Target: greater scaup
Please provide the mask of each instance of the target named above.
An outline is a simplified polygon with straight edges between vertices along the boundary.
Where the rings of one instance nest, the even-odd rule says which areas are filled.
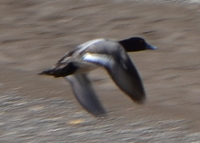
[[[126,39],[117,41],[105,39],[96,39],[82,44],[62,57],[57,63],[54,68],[43,71],[38,74],[45,75],[50,75],[56,77],[64,77],[68,80],[72,87],[74,93],[76,97],[79,102],[87,111],[95,116],[104,116],[106,112],[105,110],[99,101],[93,88],[91,83],[86,74],[90,71],[97,68],[99,66],[104,67],[118,87],[126,94],[136,103],[142,103],[145,99],[145,93],[142,81],[136,69],[131,60],[126,52],[139,51],[149,49],[156,49],[156,47],[152,46],[146,42],[143,38],[139,37],[133,37]]]

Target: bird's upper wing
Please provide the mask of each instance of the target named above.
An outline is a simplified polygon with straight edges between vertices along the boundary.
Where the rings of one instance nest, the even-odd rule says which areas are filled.
[[[101,116],[99,117],[105,116],[106,111],[105,111],[103,107],[99,101],[96,95],[95,91],[94,91],[91,83],[85,74],[74,74],[72,75],[64,77],[68,80],[72,87],[74,93],[77,99],[82,106],[89,112],[95,116]]]
[[[135,67],[131,61],[128,55],[124,55],[126,56],[126,60],[121,59],[117,60],[112,56],[111,55],[99,54],[91,53],[87,53],[83,56],[83,60],[101,65],[102,66],[106,69],[111,77],[118,87],[128,95],[131,99],[137,103],[143,103],[143,102],[145,99],[145,93],[141,78],[140,77]]]

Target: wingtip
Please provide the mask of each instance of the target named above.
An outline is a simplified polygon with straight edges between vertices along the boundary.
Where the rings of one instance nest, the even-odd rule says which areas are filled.
[[[98,108],[100,109],[95,109],[95,111],[93,107],[93,109],[90,108],[86,108],[83,106],[87,112],[94,116],[94,117],[98,118],[102,118],[102,119],[107,117],[107,113],[106,110],[102,107]]]
[[[107,116],[107,112],[105,110],[101,110],[101,111],[90,113],[92,114],[96,117],[101,118],[106,118]]]
[[[143,96],[139,99],[133,99],[135,103],[140,104],[144,104],[146,101],[146,96]]]
[[[95,117],[99,119],[104,119],[108,117],[108,116],[105,112],[103,113],[97,113],[93,114],[95,113],[89,113],[91,114]]]
[[[100,120],[103,120],[108,118],[108,115],[107,114],[103,114],[103,115],[94,116]]]

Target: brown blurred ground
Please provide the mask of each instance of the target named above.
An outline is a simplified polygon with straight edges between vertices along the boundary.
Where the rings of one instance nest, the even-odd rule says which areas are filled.
[[[1,0],[0,5],[0,109],[0,143],[7,142],[92,142],[190,142],[200,142],[200,51],[199,47],[200,35],[200,4],[184,4],[173,2],[164,3],[144,2],[128,2],[100,0],[93,1],[89,0],[80,1],[78,0],[59,0],[55,1],[33,0]],[[80,107],[75,99],[68,83],[63,79],[56,79],[49,77],[38,76],[37,73],[53,65],[64,53],[85,41],[100,37],[119,39],[125,38],[132,36],[142,36],[150,43],[158,47],[157,51],[144,51],[130,54],[143,80],[148,98],[144,106],[139,106],[132,103],[114,84],[110,79],[104,70],[100,69],[91,73],[91,78],[94,82],[96,90],[107,110],[109,117],[103,121],[100,121],[91,116]],[[83,119],[83,124],[72,126],[70,120]],[[91,134],[98,130],[92,139]],[[139,129],[135,138],[135,129]],[[50,126],[55,123],[57,126]],[[146,133],[145,130],[152,130]]]

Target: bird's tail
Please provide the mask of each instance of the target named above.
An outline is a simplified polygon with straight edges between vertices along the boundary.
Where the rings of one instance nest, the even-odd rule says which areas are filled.
[[[74,63],[70,63],[65,66],[63,67],[58,67],[45,70],[37,74],[42,75],[47,75],[57,77],[63,77],[73,74],[78,68]]]

